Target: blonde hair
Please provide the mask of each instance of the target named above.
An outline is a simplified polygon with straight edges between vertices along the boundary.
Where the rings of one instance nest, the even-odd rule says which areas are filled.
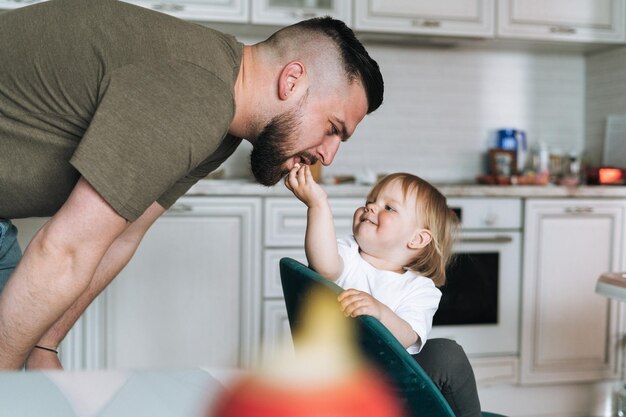
[[[432,185],[416,175],[405,173],[395,173],[386,176],[379,180],[370,191],[368,195],[368,200],[374,200],[383,188],[396,181],[401,183],[404,198],[415,197],[417,211],[416,215],[423,220],[423,227],[430,231],[432,238],[431,242],[419,251],[418,255],[405,268],[419,273],[432,279],[437,287],[444,285],[446,280],[445,270],[452,258],[452,248],[459,232],[459,220],[455,213],[448,207],[446,198]]]

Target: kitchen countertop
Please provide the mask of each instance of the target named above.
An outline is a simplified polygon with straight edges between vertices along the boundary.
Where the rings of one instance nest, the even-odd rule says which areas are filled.
[[[446,197],[507,197],[530,198],[555,198],[559,197],[586,198],[626,198],[626,186],[586,186],[570,187],[550,185],[544,186],[503,186],[468,184],[434,184]],[[273,187],[265,187],[248,180],[226,180],[201,180],[187,192],[185,196],[272,196],[279,197],[292,195],[281,182]],[[348,184],[330,185],[323,184],[324,188],[330,197],[352,197],[363,198],[372,186],[368,185]]]

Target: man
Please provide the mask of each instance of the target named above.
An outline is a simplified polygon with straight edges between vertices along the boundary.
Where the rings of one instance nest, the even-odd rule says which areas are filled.
[[[53,0],[0,15],[0,229],[0,286],[7,282],[0,296],[0,369],[61,368],[55,349],[88,305],[108,285],[130,259],[146,231],[160,215],[194,184],[229,157],[243,138],[252,142],[251,167],[257,181],[272,186],[297,163],[330,165],[341,142],[347,140],[363,117],[382,103],[383,81],[378,67],[344,23],[328,18],[310,20],[285,28],[259,44],[245,47],[232,37],[195,24],[113,0]],[[37,233],[15,268],[19,251],[14,239],[15,230],[8,219],[31,216],[53,216]]]

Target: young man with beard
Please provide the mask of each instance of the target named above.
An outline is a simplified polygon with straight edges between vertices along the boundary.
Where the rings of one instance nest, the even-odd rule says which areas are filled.
[[[253,143],[252,170],[259,183],[272,186],[297,163],[330,165],[341,142],[347,140],[363,117],[382,103],[383,81],[378,66],[344,23],[329,18],[313,19],[282,29],[263,42],[246,47],[232,37],[198,25],[114,0],[53,0],[0,15],[0,235],[0,339],[0,369],[61,368],[55,349],[84,310],[129,261],[146,231],[163,212],[200,179],[219,166],[244,139]],[[21,260],[11,219],[35,216],[52,216],[31,241]]]

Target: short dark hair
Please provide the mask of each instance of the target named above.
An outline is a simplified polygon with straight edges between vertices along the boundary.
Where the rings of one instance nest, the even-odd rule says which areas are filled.
[[[362,83],[365,90],[368,102],[368,114],[374,111],[382,104],[384,91],[384,81],[378,65],[376,61],[372,59],[362,44],[356,37],[353,31],[342,21],[326,16],[305,20],[297,23],[291,26],[322,33],[332,40],[335,44],[338,47],[345,71],[350,80],[359,79]]]

